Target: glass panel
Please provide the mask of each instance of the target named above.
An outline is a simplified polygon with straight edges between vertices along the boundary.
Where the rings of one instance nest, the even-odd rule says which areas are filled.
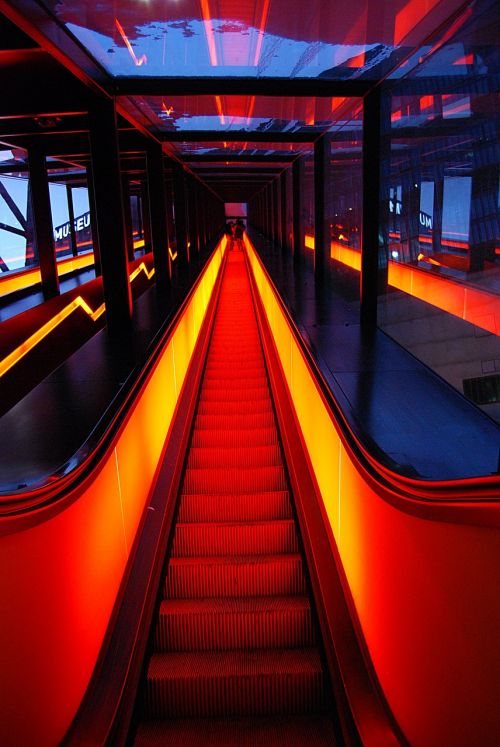
[[[107,71],[116,76],[178,76],[325,77],[331,79],[368,78],[379,79],[388,73],[461,5],[462,1],[416,0],[343,0],[334,3],[321,0],[310,0],[306,10],[301,0],[256,0],[252,3],[229,0],[150,0],[145,1],[125,0],[111,5],[94,0],[75,0],[67,2],[45,0],[45,5]]]
[[[127,97],[119,97],[118,102],[132,114],[139,117],[143,123],[165,132],[213,131],[218,132],[250,132],[268,133],[271,141],[273,132],[285,133],[310,133],[311,137],[316,137],[331,125],[332,117],[332,102],[337,100],[329,97],[283,97],[261,96],[211,95],[160,97],[162,96],[135,97],[132,103]]]
[[[388,289],[379,301],[379,323],[384,330],[494,418],[500,421],[500,403],[496,395],[500,356],[500,219],[499,210],[500,148],[499,144],[500,95],[488,92],[488,80],[471,75],[467,80],[467,94],[453,92],[453,80],[441,79],[439,93],[421,84],[418,96],[411,80],[401,81],[391,99],[387,125],[390,133],[390,165],[384,189],[388,195],[388,207],[383,227],[388,237]],[[488,69],[496,75],[500,67]]]
[[[77,253],[80,254],[93,249],[92,240],[92,233],[90,219],[90,211],[88,191],[87,187],[72,187],[72,195],[75,219],[75,227],[77,246]]]
[[[38,258],[34,239],[29,182],[29,174],[24,165],[26,161],[26,152],[20,149],[0,149],[0,277],[5,273],[15,270],[20,270],[34,267],[38,265]]]

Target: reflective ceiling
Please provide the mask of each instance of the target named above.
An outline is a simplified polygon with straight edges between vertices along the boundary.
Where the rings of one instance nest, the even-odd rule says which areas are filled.
[[[110,2],[99,0],[44,0],[44,4],[107,72],[114,76],[224,77],[228,76],[343,79],[364,78],[376,80],[386,76],[404,58],[421,45],[430,31],[435,29],[464,3],[459,0],[311,0],[306,3],[301,0],[125,0]]]
[[[295,0],[36,0],[37,8],[46,8],[52,43],[61,42],[61,53],[116,98],[120,115],[148,130],[194,170],[207,172],[233,166],[240,175],[243,161],[265,164],[272,169],[285,168],[294,156],[311,154],[314,141],[328,131],[332,137],[331,157],[341,162],[360,158],[361,98],[356,98],[384,79],[391,98],[390,127],[402,135],[396,146],[403,151],[408,128],[449,125],[459,118],[477,116],[485,106],[497,106],[496,96],[484,101],[484,92],[498,91],[496,78],[481,89],[483,78],[499,68],[500,0],[310,0],[306,3]],[[32,0],[5,0],[23,11]],[[480,90],[471,90],[469,80],[479,81]]]
[[[339,99],[311,97],[279,97],[263,96],[202,95],[198,96],[162,96],[134,97],[133,104],[124,97],[118,97],[123,107],[132,111],[158,130],[171,133],[181,131],[252,132],[267,133],[310,134],[312,139],[332,126],[333,113],[338,105]]]

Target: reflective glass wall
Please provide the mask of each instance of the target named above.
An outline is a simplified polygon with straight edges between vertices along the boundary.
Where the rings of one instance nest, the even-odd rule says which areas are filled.
[[[495,82],[500,70],[500,53],[489,32],[500,20],[499,4],[477,3],[476,11],[452,40],[422,62],[421,66],[407,78],[386,84],[382,147],[385,162],[383,190],[387,197],[381,218],[385,252],[388,258],[388,285],[378,304],[378,320],[381,328],[492,417],[500,422],[500,147],[499,143],[500,101]]]
[[[26,152],[18,148],[14,149],[0,148],[0,278],[8,273],[38,266],[38,259],[34,236],[31,205],[31,196]]]

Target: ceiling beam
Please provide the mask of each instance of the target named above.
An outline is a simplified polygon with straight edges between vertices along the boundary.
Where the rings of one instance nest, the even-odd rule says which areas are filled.
[[[236,154],[229,153],[225,154],[187,154],[182,154],[182,162],[191,163],[222,163],[227,162],[231,163],[250,162],[253,164],[264,163],[282,163],[284,168],[297,158],[297,154],[287,154],[283,153],[269,154],[236,153]]]
[[[188,130],[164,131],[157,134],[158,139],[162,141],[175,142],[243,142],[290,143],[312,143],[325,132],[325,129],[314,131],[310,128],[305,131],[277,131],[273,130],[261,131],[263,130],[255,131],[244,130],[234,131]]]
[[[225,77],[159,77],[126,77],[114,78],[114,91],[115,95],[134,96],[241,95],[303,97],[363,97],[378,81],[370,81],[365,79],[333,80],[322,78]]]

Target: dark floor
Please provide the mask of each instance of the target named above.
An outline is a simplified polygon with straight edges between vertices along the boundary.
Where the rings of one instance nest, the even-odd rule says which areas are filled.
[[[332,391],[343,408],[354,430],[386,464],[404,473],[431,479],[449,479],[497,473],[500,444],[500,428],[431,371],[379,330],[370,338],[363,337],[358,322],[358,273],[341,267],[335,281],[319,298],[310,266],[304,265],[295,273],[292,261],[283,258],[281,251],[259,237],[254,236],[255,242],[307,343],[313,352]],[[98,333],[0,419],[2,458],[0,465],[0,490],[7,491],[26,484],[35,484],[67,464],[104,419],[106,408],[113,408],[118,394],[134,377],[134,369],[143,362],[154,336],[179,305],[196,272],[179,281],[169,301],[160,305],[153,287],[135,301],[133,334],[121,344],[110,345],[105,330]]]
[[[290,257],[259,235],[252,235],[253,240],[288,308],[355,432],[388,466],[405,474],[431,479],[450,479],[488,475],[498,471],[500,444],[500,427],[433,372],[380,330],[368,336],[362,334],[359,323],[359,273],[336,263],[336,275],[330,278],[322,295],[315,286],[312,263],[306,260],[296,271]]]

